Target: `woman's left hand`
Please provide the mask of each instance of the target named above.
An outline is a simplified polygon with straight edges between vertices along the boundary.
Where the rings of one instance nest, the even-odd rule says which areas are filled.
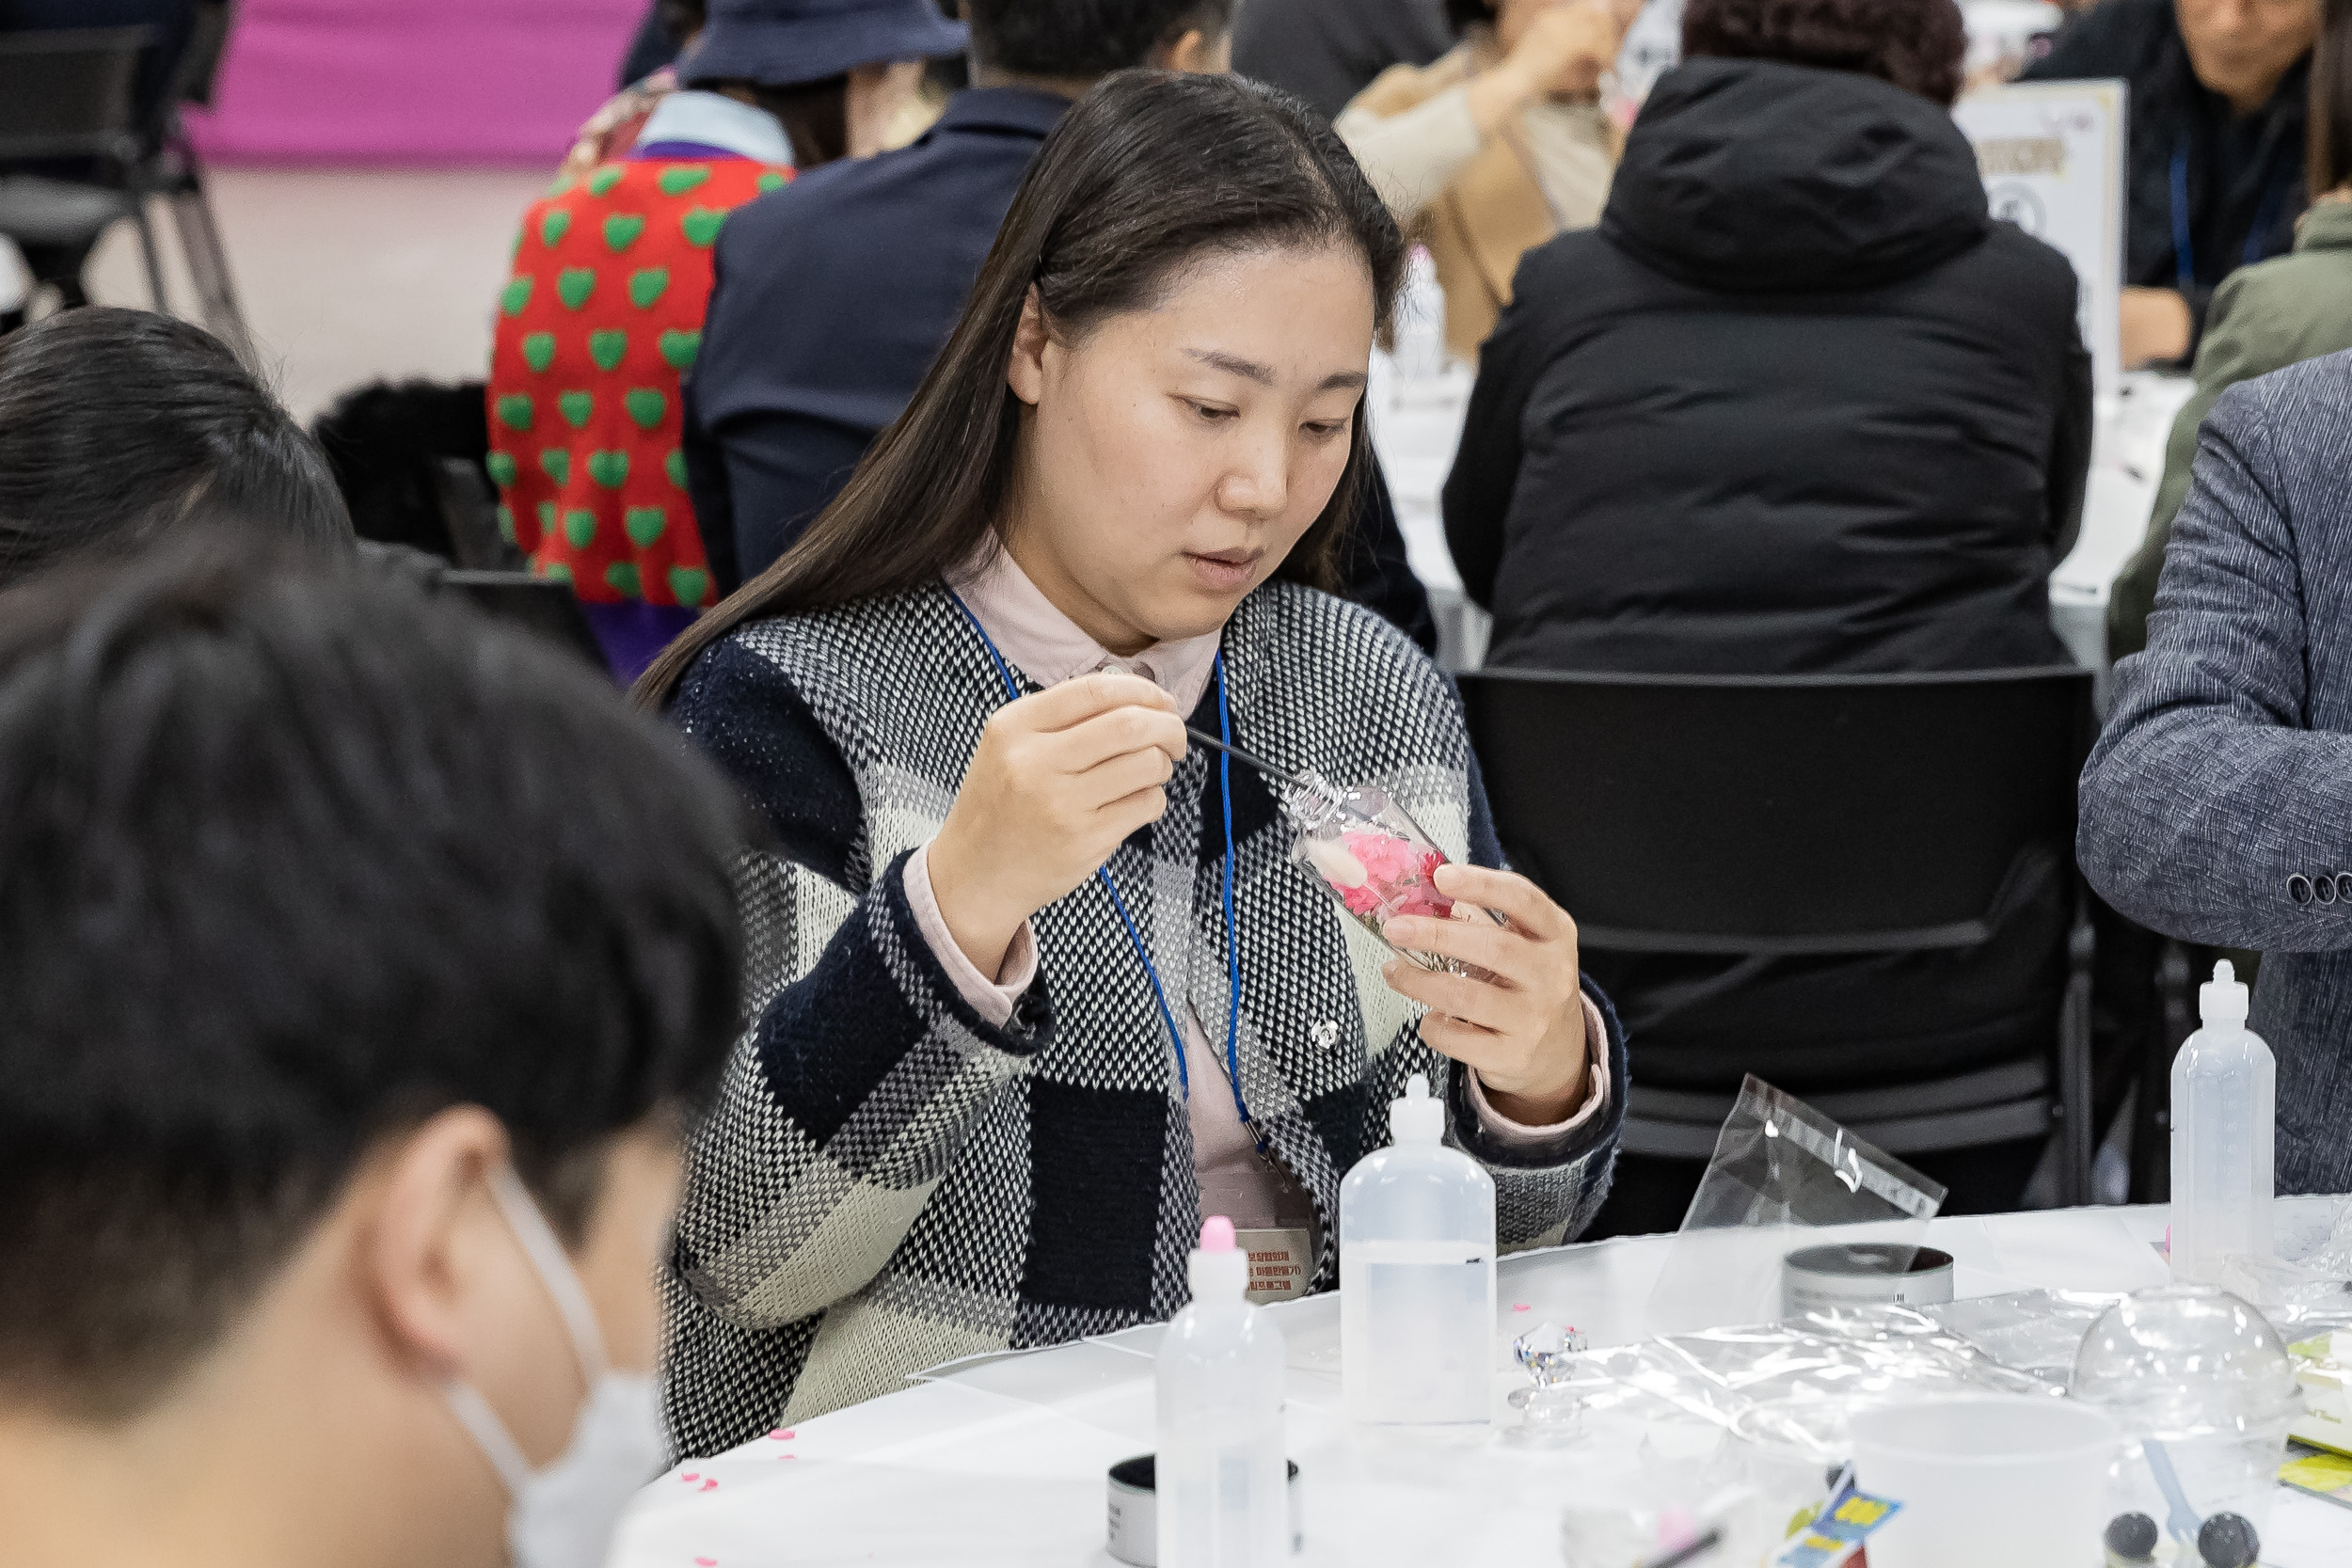
[[[1523,1125],[1547,1126],[1572,1115],[1586,1099],[1589,1059],[1575,922],[1544,893],[1522,875],[1451,863],[1435,873],[1436,890],[1458,903],[1480,906],[1506,918],[1500,926],[1466,909],[1454,920],[1405,915],[1388,922],[1387,937],[1396,947],[1453,958],[1486,973],[1486,979],[1425,970],[1401,958],[1391,959],[1382,971],[1392,990],[1429,1008],[1419,1032],[1428,1045],[1476,1071],[1495,1112]]]

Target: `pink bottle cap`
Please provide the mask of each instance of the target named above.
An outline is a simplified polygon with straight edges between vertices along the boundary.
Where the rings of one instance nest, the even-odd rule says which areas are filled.
[[[1211,1215],[1203,1222],[1199,1250],[1209,1253],[1226,1253],[1235,1250],[1235,1229],[1230,1218],[1222,1215]]]

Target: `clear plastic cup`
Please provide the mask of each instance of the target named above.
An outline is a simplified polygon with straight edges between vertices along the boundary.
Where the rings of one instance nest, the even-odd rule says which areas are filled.
[[[1851,1419],[1858,1485],[1864,1492],[1903,1504],[1867,1542],[1870,1568],[2094,1568],[2103,1561],[2107,1473],[2120,1439],[2114,1424],[2101,1412],[2055,1398],[1989,1395],[1900,1402],[1858,1411]]]
[[[2070,1386],[2074,1401],[2108,1415],[2124,1437],[2108,1477],[2107,1517],[2142,1513],[2155,1524],[2164,1549],[2178,1560],[2198,1564],[2202,1557],[2195,1544],[2206,1522],[2233,1513],[2259,1538],[2266,1529],[2288,1427],[2303,1408],[2292,1364],[2277,1333],[2253,1307],[2215,1286],[2176,1284],[2138,1291],[2107,1310],[2092,1326],[2078,1350]]]
[[[1731,1430],[1740,1445],[1743,1479],[1755,1497],[1754,1513],[1767,1544],[1775,1547],[1819,1514],[1851,1449],[1851,1423],[1853,1408],[1849,1401],[1791,1397],[1747,1407],[1735,1418]]]

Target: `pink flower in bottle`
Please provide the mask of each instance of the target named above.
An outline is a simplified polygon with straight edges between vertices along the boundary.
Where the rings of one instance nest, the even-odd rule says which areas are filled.
[[[1378,832],[1361,831],[1343,834],[1344,847],[1363,867],[1367,878],[1359,887],[1338,889],[1346,908],[1353,913],[1384,921],[1399,914],[1422,914],[1441,918],[1450,917],[1452,904],[1436,891],[1430,880],[1443,858],[1438,851],[1404,838]]]

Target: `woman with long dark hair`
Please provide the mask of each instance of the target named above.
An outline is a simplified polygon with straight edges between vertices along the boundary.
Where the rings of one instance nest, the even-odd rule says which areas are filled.
[[[696,626],[640,686],[759,801],[776,840],[743,870],[754,1021],[695,1151],[670,1286],[670,1411],[680,1451],[695,1455],[894,1387],[919,1367],[987,1348],[1051,1343],[1165,1317],[1184,1300],[1183,1259],[1205,1213],[1225,1212],[1247,1233],[1267,1295],[1330,1285],[1339,1178],[1388,1134],[1388,1101],[1423,1072],[1446,1101],[1451,1136],[1494,1170],[1503,1246],[1547,1243],[1577,1231],[1600,1199],[1621,1115],[1623,1046],[1597,993],[1581,986],[1572,922],[1501,860],[1454,692],[1426,658],[1377,617],[1320,592],[1370,455],[1358,405],[1403,261],[1399,233],[1334,135],[1297,102],[1237,81],[1130,71],[1105,80],[1061,121],[1025,182],[956,331],[909,407],[794,550]],[[1287,860],[1292,834],[1264,779],[1186,744],[1185,720],[1281,765],[1389,791],[1449,854],[1439,892],[1506,918],[1391,923],[1397,945],[1461,960],[1482,974],[1432,973],[1391,958]]]

